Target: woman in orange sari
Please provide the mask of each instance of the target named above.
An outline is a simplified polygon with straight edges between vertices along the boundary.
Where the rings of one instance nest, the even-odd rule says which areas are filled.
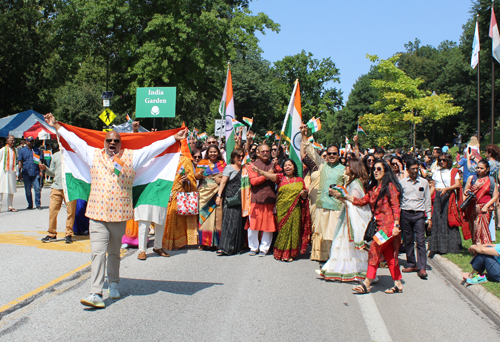
[[[494,178],[489,176],[490,168],[488,161],[484,159],[478,162],[476,170],[477,176],[469,176],[463,195],[464,200],[471,193],[475,194],[475,199],[469,205],[466,211],[466,217],[469,222],[469,227],[472,227],[472,232],[473,244],[477,245],[486,244],[491,244],[491,238],[489,229],[489,225],[494,207],[494,203],[498,200],[498,190]]]
[[[194,215],[177,215],[177,192],[191,192],[196,191],[197,183],[194,173],[193,164],[189,158],[181,155],[179,161],[175,178],[172,188],[169,202],[167,210],[167,216],[164,235],[163,236],[163,248],[170,250],[175,250],[188,245],[196,245],[198,240],[197,237],[197,222],[198,216]]]

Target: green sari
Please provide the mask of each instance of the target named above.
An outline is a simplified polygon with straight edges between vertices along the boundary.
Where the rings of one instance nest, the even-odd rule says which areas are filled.
[[[277,210],[278,228],[279,232],[274,245],[274,258],[278,260],[288,260],[296,257],[299,253],[305,253],[309,240],[311,225],[308,204],[307,200],[302,200],[299,193],[306,188],[302,178],[294,177],[291,181],[283,177],[279,186],[276,206]]]

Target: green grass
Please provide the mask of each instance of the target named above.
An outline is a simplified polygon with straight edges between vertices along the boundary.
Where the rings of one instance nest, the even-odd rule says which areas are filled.
[[[461,268],[465,272],[471,272],[472,268],[470,264],[470,261],[474,255],[470,253],[469,254],[468,249],[472,244],[471,240],[464,241],[462,237],[462,249],[461,253],[457,254],[446,254],[442,256],[451,261]],[[490,292],[500,298],[500,283],[494,282],[488,282],[480,285],[486,288]],[[500,242],[500,230],[496,230],[496,243]]]

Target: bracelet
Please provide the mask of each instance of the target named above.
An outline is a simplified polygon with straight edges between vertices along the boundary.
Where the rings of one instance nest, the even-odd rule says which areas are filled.
[[[220,194],[216,194],[217,197],[221,197],[221,195]]]

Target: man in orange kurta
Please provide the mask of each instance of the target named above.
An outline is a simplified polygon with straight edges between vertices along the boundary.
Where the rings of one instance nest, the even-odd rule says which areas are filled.
[[[256,172],[248,168],[248,172],[251,185],[251,202],[249,218],[248,237],[248,242],[250,249],[250,255],[256,255],[258,251],[260,256],[265,256],[269,249],[273,238],[273,234],[276,230],[275,217],[273,213],[276,201],[275,188],[275,183],[263,176],[259,176]],[[274,172],[274,165],[270,160],[270,147],[264,144],[258,147],[258,151],[259,159],[253,163],[253,166],[263,171],[270,172]],[[262,231],[262,237],[259,246],[259,231]]]

